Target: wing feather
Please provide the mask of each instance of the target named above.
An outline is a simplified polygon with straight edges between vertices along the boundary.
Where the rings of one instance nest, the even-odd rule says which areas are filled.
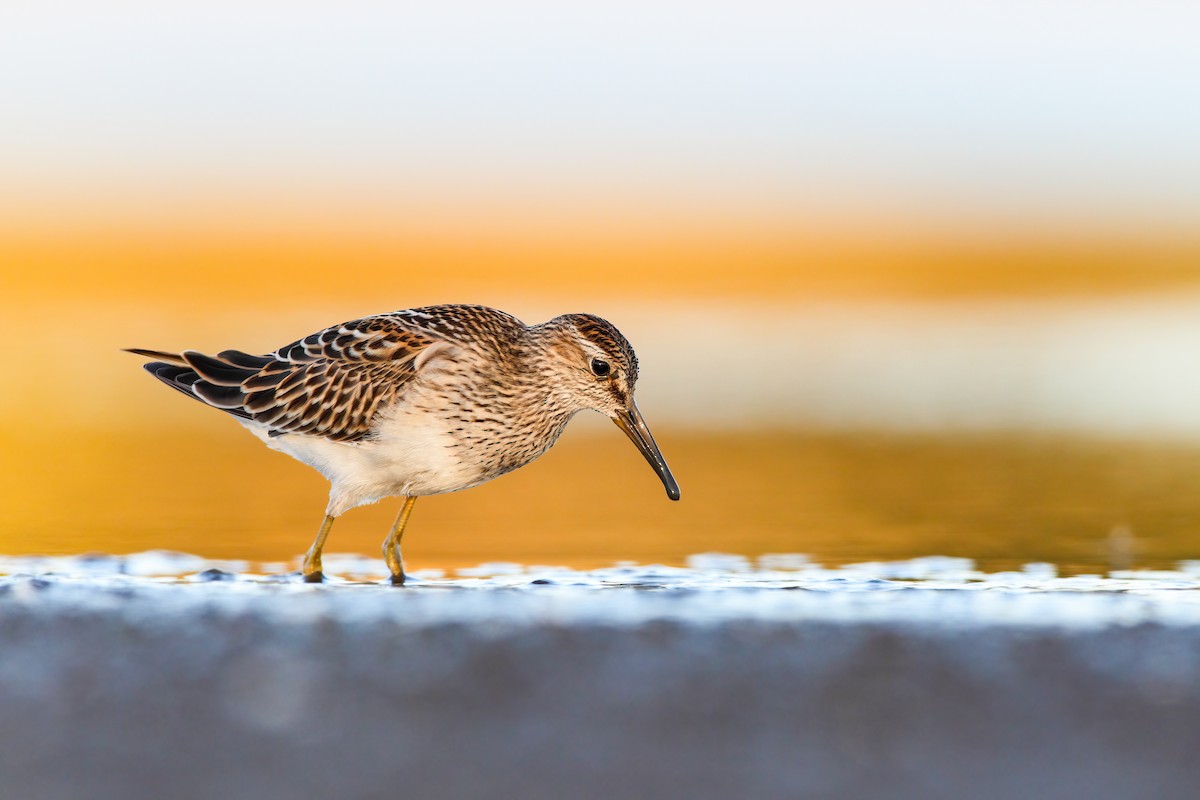
[[[401,397],[419,370],[434,355],[453,354],[454,346],[416,317],[395,314],[363,318],[319,331],[260,357],[229,349],[214,356],[188,350],[178,355],[156,351],[133,351],[162,360],[144,365],[158,379],[219,409],[266,425],[271,435],[297,433],[350,442],[369,437],[376,416],[382,408]]]

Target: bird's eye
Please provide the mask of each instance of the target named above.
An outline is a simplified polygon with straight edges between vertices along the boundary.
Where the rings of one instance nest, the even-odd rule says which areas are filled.
[[[611,372],[611,367],[608,362],[598,358],[593,358],[590,365],[593,372],[596,376],[603,377],[607,376]]]

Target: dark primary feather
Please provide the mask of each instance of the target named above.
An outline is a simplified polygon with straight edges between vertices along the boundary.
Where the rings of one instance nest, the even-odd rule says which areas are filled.
[[[438,342],[454,342],[474,316],[496,315],[499,328],[519,322],[500,312],[475,307],[447,306],[413,310],[364,318],[321,330],[265,356],[257,356],[230,349],[213,356],[189,350],[178,355],[155,350],[133,349],[129,351],[157,360],[145,365],[146,370],[171,387],[229,413],[268,425],[271,434],[299,433],[352,442],[366,437],[379,410],[397,398],[416,372],[414,362],[424,349]]]
[[[274,359],[270,356],[254,356],[235,350],[225,350],[217,354],[217,358],[239,367],[257,370],[261,369],[269,364]]]
[[[219,387],[239,387],[246,378],[258,371],[252,368],[242,367],[218,357],[208,356],[198,352],[189,350],[182,353],[182,357],[193,370],[205,381]]]
[[[174,365],[181,366],[187,364],[179,354],[149,349],[135,348],[128,348],[123,351],[161,361],[164,361]]]
[[[189,367],[160,361],[153,361],[143,365],[144,369],[165,384],[178,391],[194,399],[199,399],[209,402],[204,398],[199,396],[194,389],[195,384],[201,383],[200,376]],[[240,408],[223,408],[236,416],[249,419],[250,415]],[[128,350],[141,355],[147,355],[143,351]],[[176,358],[182,359],[174,354],[162,354]]]

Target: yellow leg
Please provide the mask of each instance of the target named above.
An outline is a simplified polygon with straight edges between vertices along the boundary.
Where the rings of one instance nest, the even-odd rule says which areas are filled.
[[[391,574],[391,582],[395,585],[404,585],[406,580],[401,553],[401,539],[417,497],[405,497],[405,501],[388,535],[383,544],[383,553]]]
[[[303,577],[306,582],[321,582],[324,578],[322,570],[322,551],[327,537],[335,518],[332,516],[326,515],[315,539],[305,556],[303,563]]]

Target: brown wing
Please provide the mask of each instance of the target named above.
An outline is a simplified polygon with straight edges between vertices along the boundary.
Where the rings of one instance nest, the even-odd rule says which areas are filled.
[[[296,433],[350,442],[366,437],[378,412],[400,396],[428,356],[449,347],[444,339],[389,314],[349,322],[320,331],[262,357],[231,350],[212,356],[189,350],[179,355],[143,352],[167,360],[148,363],[145,368],[170,386],[234,415],[266,424],[272,435]]]

